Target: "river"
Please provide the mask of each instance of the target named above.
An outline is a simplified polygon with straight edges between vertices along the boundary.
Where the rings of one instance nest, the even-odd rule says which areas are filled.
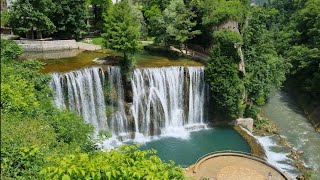
[[[292,100],[288,94],[282,91],[279,91],[274,94],[263,109],[263,111],[267,117],[275,122],[278,126],[280,133],[281,134],[287,137],[289,143],[295,148],[304,152],[302,156],[304,161],[307,166],[314,169],[314,173],[311,179],[320,179],[320,134],[315,131],[314,127],[310,124],[308,120],[304,114],[302,109]]]

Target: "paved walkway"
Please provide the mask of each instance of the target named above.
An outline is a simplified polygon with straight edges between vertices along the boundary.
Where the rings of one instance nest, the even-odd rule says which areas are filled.
[[[255,157],[241,154],[229,153],[221,153],[210,155],[205,157],[199,161],[194,165],[189,167],[186,173],[187,176],[192,177],[196,179],[200,179],[204,177],[214,180],[285,180],[290,179],[276,168],[269,164],[263,160]]]
[[[195,51],[191,49],[188,49],[188,51],[184,50],[180,51],[180,50],[172,46],[170,46],[170,50],[175,51],[181,53],[182,53],[187,56],[191,58],[194,58],[205,61],[205,62],[209,62],[207,61],[211,58],[208,55]]]

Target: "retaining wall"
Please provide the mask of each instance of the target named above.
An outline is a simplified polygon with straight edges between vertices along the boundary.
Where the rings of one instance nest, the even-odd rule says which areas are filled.
[[[22,46],[24,50],[28,52],[51,51],[63,50],[74,49],[79,49],[92,51],[101,49],[101,46],[79,42],[77,42],[74,40],[54,40],[50,41],[32,40],[15,40],[15,42]]]

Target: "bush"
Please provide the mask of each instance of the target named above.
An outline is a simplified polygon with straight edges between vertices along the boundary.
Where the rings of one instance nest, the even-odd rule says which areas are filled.
[[[16,43],[15,42],[3,39],[1,39],[1,62],[9,60],[14,60],[20,56],[18,55],[21,55],[23,51],[23,49]]]
[[[1,150],[1,154],[3,154],[1,160],[2,160],[1,165],[1,179],[39,179],[38,173],[41,169],[41,167],[44,161],[43,160],[41,154],[39,157],[39,150],[36,146],[33,146],[29,147],[14,148],[11,152]]]
[[[34,113],[39,107],[39,103],[35,94],[34,89],[33,83],[22,77],[20,77],[20,74],[17,74],[17,68],[11,65],[2,64],[1,67],[1,105],[2,113],[16,113],[22,115],[22,114],[26,115],[30,115]]]
[[[76,144],[80,146],[84,146],[87,142],[90,137],[93,133],[93,126],[90,125],[84,122],[84,120],[77,115],[71,112],[64,111],[62,112],[58,110],[55,111],[53,115],[49,118],[49,122],[52,126],[57,136],[57,141],[60,142],[64,142],[70,144]]]
[[[92,154],[78,153],[67,155],[62,158],[58,158],[52,157],[48,159],[49,165],[40,172],[48,179],[171,179],[184,179],[183,172],[180,167],[175,167],[173,161],[168,164],[161,161],[159,157],[155,156],[155,151],[153,150],[142,151],[137,149],[137,146],[125,146],[106,152],[97,152]]]

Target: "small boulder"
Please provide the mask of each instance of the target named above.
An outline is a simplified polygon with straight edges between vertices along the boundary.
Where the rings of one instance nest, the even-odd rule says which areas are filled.
[[[233,123],[234,125],[238,125],[245,128],[251,132],[253,132],[253,119],[251,118],[238,118],[240,119],[236,119]]]

